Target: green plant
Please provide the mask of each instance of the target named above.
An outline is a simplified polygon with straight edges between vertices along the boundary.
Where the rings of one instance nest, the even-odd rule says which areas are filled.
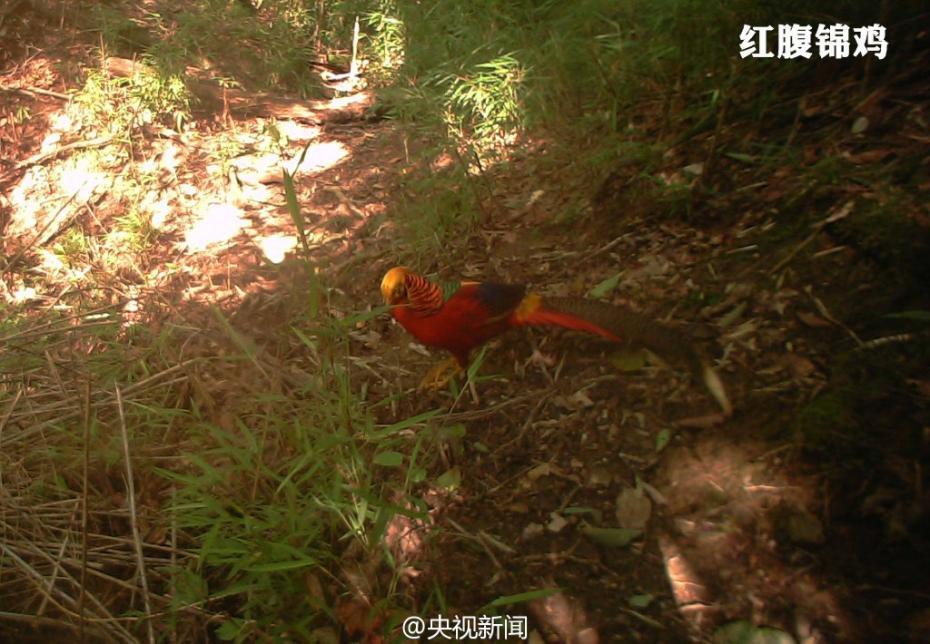
[[[157,121],[165,121],[180,130],[190,113],[190,98],[182,79],[177,75],[162,76],[148,68],[139,67],[134,75],[127,78],[111,78],[101,71],[93,71],[89,73],[81,90],[75,98],[76,103],[101,124],[108,133],[124,138],[132,128]]]
[[[29,120],[32,114],[31,109],[27,106],[19,106],[13,116],[13,122],[17,124],[21,124]]]
[[[89,14],[91,23],[99,33],[105,47],[110,51],[115,52],[119,55],[131,56],[136,54],[146,46],[151,41],[151,37],[144,23],[127,15],[118,7],[108,3],[92,3]]]
[[[129,244],[136,250],[143,250],[147,248],[152,241],[155,231],[151,223],[151,218],[149,214],[141,210],[138,204],[131,204],[126,213],[116,219],[116,229],[126,234]]]
[[[517,131],[521,124],[521,109],[520,88],[526,71],[513,54],[506,54],[478,64],[464,73],[440,75],[431,82],[442,88],[446,103],[445,118],[446,124],[455,139],[465,141],[472,139],[479,145],[501,140],[509,133]]]
[[[425,173],[410,180],[405,196],[399,202],[397,215],[404,240],[404,252],[413,254],[419,260],[445,253],[449,242],[454,236],[466,233],[477,219],[478,205],[473,186],[469,184],[473,181],[460,166],[455,166],[450,173],[439,175]]]
[[[227,132],[215,139],[215,147],[210,152],[210,158],[220,164],[220,171],[224,177],[228,175],[232,167],[232,161],[237,157],[244,153],[245,148],[240,140],[236,137],[234,132]]]
[[[368,315],[353,315],[339,321],[310,317],[310,335],[295,328],[295,335],[308,351],[319,358],[317,375],[287,395],[264,393],[264,384],[258,382],[253,396],[241,397],[233,409],[237,420],[226,428],[210,422],[195,409],[191,429],[198,438],[196,449],[185,453],[186,470],[160,470],[176,489],[174,512],[180,529],[197,544],[197,558],[177,573],[187,590],[178,603],[224,598],[236,622],[220,631],[240,641],[260,633],[274,637],[306,636],[314,623],[327,619],[324,609],[307,610],[305,574],[314,570],[329,570],[346,550],[377,552],[390,517],[398,511],[419,515],[417,510],[402,510],[388,498],[405,498],[422,479],[430,462],[420,463],[425,451],[419,438],[411,444],[401,431],[423,419],[410,419],[384,427],[376,426],[364,403],[353,394],[348,374],[338,357],[348,329]],[[267,375],[257,354],[243,335],[224,322],[225,333],[240,352],[233,358]],[[392,584],[380,590],[390,597]],[[410,498],[412,509],[421,504]]]
[[[369,44],[369,50],[374,59],[376,75],[384,82],[392,81],[404,60],[405,54],[406,31],[405,24],[399,16],[396,0],[379,0],[376,7],[365,14],[366,38]]]
[[[76,263],[84,254],[87,250],[88,245],[87,240],[82,230],[75,228],[70,228],[58,239],[53,248],[54,253],[64,262],[68,264]]]

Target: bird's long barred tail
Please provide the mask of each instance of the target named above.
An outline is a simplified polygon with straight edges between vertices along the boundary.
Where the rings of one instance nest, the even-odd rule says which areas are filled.
[[[624,341],[629,341],[646,347],[666,360],[698,371],[702,362],[689,339],[677,330],[657,322],[651,318],[624,307],[581,298],[556,298],[545,298],[544,308],[577,317],[595,325]]]
[[[410,308],[416,313],[426,315],[435,313],[442,308],[444,300],[442,289],[439,286],[420,275],[412,273],[407,273],[406,280],[407,295]]]
[[[710,393],[718,402],[725,415],[729,416],[732,412],[732,406],[722,382],[710,363],[697,350],[690,339],[681,332],[627,308],[582,298],[554,298],[545,298],[541,308],[526,321],[532,324],[552,324],[590,332],[609,338],[627,341],[644,346],[671,363],[687,367],[702,380]]]

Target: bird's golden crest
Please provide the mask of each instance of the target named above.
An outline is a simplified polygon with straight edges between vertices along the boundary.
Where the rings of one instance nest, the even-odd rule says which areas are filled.
[[[406,296],[406,280],[410,270],[402,266],[398,266],[390,269],[384,276],[381,283],[381,293],[384,301],[388,304],[399,304]]]

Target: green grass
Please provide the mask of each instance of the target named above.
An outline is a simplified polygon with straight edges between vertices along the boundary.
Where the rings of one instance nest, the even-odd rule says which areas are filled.
[[[418,264],[442,254],[453,238],[467,234],[479,215],[476,189],[473,180],[465,175],[460,166],[456,166],[451,173],[435,175],[424,172],[413,178],[407,183],[404,197],[400,198],[395,219],[400,228],[402,245],[397,251],[402,255],[412,255],[412,259]]]
[[[59,239],[55,244],[53,248],[54,252],[64,263],[69,264],[76,263],[83,257],[86,252],[88,247],[87,240],[82,231],[76,228],[69,228]]]
[[[186,65],[207,63],[212,75],[234,85],[263,90],[285,91],[305,96],[320,96],[319,81],[309,71],[308,62],[326,57],[348,66],[354,23],[358,17],[362,29],[361,56],[370,62],[369,73],[387,83],[404,58],[405,31],[393,0],[349,0],[334,4],[319,3],[314,0],[270,0],[252,4],[258,10],[249,12],[242,3],[225,0],[196,0],[168,9],[131,12],[125,7],[93,4],[88,14],[89,28],[99,32],[106,50],[127,58],[142,57],[163,74],[170,75],[183,71]],[[236,43],[235,56],[229,56],[229,43]]]
[[[339,579],[346,555],[381,561],[382,572],[373,580],[378,594],[390,604],[397,574],[382,550],[385,530],[395,511],[421,518],[424,508],[413,491],[437,472],[435,441],[451,440],[459,429],[425,431],[412,438],[404,430],[424,424],[426,417],[405,419],[391,425],[377,425],[371,411],[378,402],[359,398],[345,350],[348,329],[371,314],[313,320],[295,313],[290,355],[293,378],[282,382],[275,361],[246,333],[225,322],[212,330],[216,348],[197,356],[182,356],[192,330],[169,325],[156,335],[141,328],[130,345],[116,318],[103,326],[78,329],[53,315],[6,325],[1,404],[14,412],[3,438],[4,493],[16,490],[20,502],[39,509],[58,501],[64,511],[88,489],[93,508],[106,508],[109,494],[124,495],[122,434],[127,435],[145,530],[143,541],[153,548],[175,543],[173,554],[154,550],[148,565],[149,587],[156,608],[165,612],[181,633],[211,613],[218,636],[244,642],[256,637],[307,637],[312,629],[331,622],[332,595],[316,610],[307,610],[307,573]],[[98,549],[105,534],[128,537],[129,519],[108,525],[92,514],[91,544]],[[87,416],[90,479],[83,479],[82,406],[88,382],[91,405]],[[34,528],[27,514],[15,522],[17,534]],[[132,572],[134,557],[127,549],[123,573],[113,572],[119,578]],[[8,579],[15,579],[18,567],[0,558]],[[15,598],[4,593],[4,605],[13,610],[19,606]],[[46,362],[45,351],[68,358]],[[143,610],[135,601],[121,610]],[[113,393],[122,390],[121,412]],[[14,529],[8,515],[3,529]]]
[[[799,1],[771,5],[750,0],[708,3],[693,0],[627,1],[591,0],[569,3],[441,0],[433,4],[383,3],[379,16],[402,24],[406,49],[395,87],[383,95],[390,113],[419,137],[444,145],[473,176],[476,165],[505,158],[509,146],[522,146],[522,138],[530,133],[550,138],[563,167],[596,168],[586,176],[603,178],[612,168],[603,161],[611,157],[620,166],[633,160],[645,174],[662,167],[663,158],[630,159],[630,143],[661,146],[692,155],[688,162],[704,162],[706,174],[691,186],[667,186],[645,191],[641,201],[655,200],[672,216],[692,215],[702,199],[727,180],[732,162],[750,164],[760,175],[797,160],[793,122],[799,113],[798,102],[821,77],[837,73],[828,63],[745,59],[738,57],[738,34],[743,24],[847,22],[854,25],[894,20],[906,25],[915,9],[901,6],[882,16],[874,4],[852,1],[839,3],[824,14]],[[810,173],[817,186],[835,182],[848,171],[839,159],[822,159]],[[865,63],[858,58],[842,69],[852,75],[862,72]],[[864,96],[843,96],[850,109]],[[588,193],[596,192],[597,184],[589,178]]]
[[[374,66],[372,70],[375,80],[380,84],[388,84],[396,78],[397,72],[404,61],[405,57],[406,25],[399,17],[396,0],[379,0],[374,8],[364,14],[366,29],[367,52],[373,60]]]
[[[147,124],[153,123],[156,119],[166,125],[180,129],[190,115],[190,97],[181,77],[176,74],[163,74],[140,67],[139,72],[128,78],[109,78],[104,71],[93,71],[88,74],[83,86],[74,99],[85,113],[93,116],[102,127],[103,132],[119,137],[128,138],[131,129]]]
[[[185,580],[201,594],[177,601],[196,601],[219,595],[235,605],[236,641],[245,641],[255,636],[306,637],[328,612],[307,610],[306,573],[338,574],[338,561],[349,551],[380,557],[385,528],[394,512],[401,511],[418,516],[421,503],[409,495],[413,485],[423,480],[434,463],[422,460],[427,432],[412,441],[401,432],[417,420],[382,427],[375,424],[366,405],[356,397],[346,365],[323,347],[341,345],[356,316],[332,325],[323,324],[314,335],[296,334],[312,355],[321,356],[307,382],[284,395],[261,393],[268,388],[260,382],[246,404],[253,409],[232,408],[235,421],[226,429],[202,420],[189,428],[200,437],[198,450],[184,454],[188,472],[162,471],[178,488],[174,506],[180,529],[190,533],[198,548],[195,561],[185,569]],[[390,583],[376,594],[390,601]],[[407,499],[411,510],[402,510],[396,499]],[[384,573],[393,578],[387,560]],[[243,355],[241,361],[261,366]]]

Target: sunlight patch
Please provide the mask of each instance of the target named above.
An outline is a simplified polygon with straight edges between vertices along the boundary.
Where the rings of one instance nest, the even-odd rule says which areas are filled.
[[[53,273],[59,273],[64,271],[66,267],[63,261],[53,252],[43,248],[38,250],[38,254],[41,259],[40,265],[43,271],[48,274]]]
[[[307,149],[303,162],[300,165],[299,169],[305,172],[318,172],[332,167],[349,155],[349,149],[339,141],[330,141],[311,145]],[[293,174],[300,159],[300,153],[293,158],[286,162],[285,166],[289,173]]]
[[[40,151],[43,153],[49,153],[58,145],[62,137],[60,133],[56,132],[52,132],[45,136],[40,146]]]
[[[172,143],[169,143],[162,154],[160,162],[161,167],[174,174],[176,174],[179,167],[182,165],[183,157],[181,149],[176,145]]]
[[[12,292],[12,299],[14,303],[21,304],[32,301],[38,300],[39,296],[37,290],[33,287],[20,286]]]
[[[152,227],[156,230],[161,230],[165,226],[169,216],[172,212],[172,208],[166,196],[153,203],[146,203],[146,208],[150,214],[150,222]]]
[[[140,174],[150,176],[155,175],[158,170],[158,166],[154,158],[149,158],[137,164],[137,168]]]
[[[65,111],[59,111],[50,118],[50,126],[53,131],[68,133],[75,131],[78,129],[74,120]]]
[[[44,210],[41,205],[37,206],[36,202],[38,198],[46,199],[51,191],[51,186],[47,169],[37,166],[27,170],[22,179],[15,187],[9,195],[9,202],[12,212],[10,216],[10,225],[7,231],[7,236],[16,236],[32,230],[38,226],[39,216]]]
[[[259,240],[259,245],[265,257],[271,262],[276,264],[280,263],[284,260],[287,253],[293,250],[296,246],[296,240],[293,236],[285,235],[272,235]]]
[[[241,209],[229,204],[214,204],[209,205],[198,221],[193,224],[185,233],[185,242],[189,252],[196,252],[201,251],[212,245],[230,240],[248,225],[248,221],[243,217]]]
[[[91,197],[97,188],[105,184],[108,180],[108,176],[90,168],[91,162],[88,158],[80,158],[74,165],[64,168],[58,181],[61,192],[68,195],[75,195],[78,202],[85,201]]]
[[[303,125],[291,120],[278,123],[277,127],[280,132],[286,136],[289,141],[296,142],[308,141],[318,137],[322,129],[318,126],[309,126]]]

